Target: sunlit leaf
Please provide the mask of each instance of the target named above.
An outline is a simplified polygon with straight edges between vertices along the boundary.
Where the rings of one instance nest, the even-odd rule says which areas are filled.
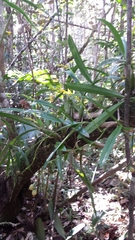
[[[127,51],[127,44],[126,40],[124,36],[122,36],[121,39],[123,43],[124,49],[125,55]]]
[[[95,215],[95,213],[93,214],[91,219],[92,221],[92,227],[95,227],[101,219],[105,214],[105,212],[103,211],[99,212],[98,210]]]
[[[70,231],[67,238],[65,239],[68,240],[70,239],[79,232],[85,227],[85,223],[81,223],[79,224],[70,230]]]
[[[97,86],[91,84],[87,84],[73,83],[68,83],[64,85],[66,86],[65,87],[70,89],[82,92],[89,93],[97,94],[102,95],[106,97],[114,97],[121,98],[125,97],[123,95],[112,90],[111,90]]]

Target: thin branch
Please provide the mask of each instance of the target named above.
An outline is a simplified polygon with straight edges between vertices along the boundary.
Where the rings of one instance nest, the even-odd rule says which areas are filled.
[[[58,13],[54,13],[50,18],[48,21],[40,31],[33,36],[33,38],[31,38],[28,42],[21,50],[18,54],[12,61],[10,65],[7,69],[7,71],[12,67],[20,55],[27,49],[29,45],[31,45],[42,32],[51,22],[53,19],[57,14]]]
[[[29,40],[29,41],[21,50],[17,55],[12,61],[8,68],[7,67],[7,71],[10,70],[10,69],[14,64],[18,58],[27,48],[31,43],[32,45],[32,42],[36,40],[36,39],[42,32],[50,23],[58,13],[54,13],[50,18],[48,21],[40,31],[36,34],[35,34],[33,38]],[[97,30],[97,23],[93,28],[91,33],[87,40],[82,47],[79,52],[81,54],[84,50],[90,41],[90,39]],[[67,63],[73,60],[73,57],[69,57],[68,59],[67,57]],[[108,10],[106,14],[107,15],[109,13],[112,8],[112,5]],[[83,28],[81,27],[83,26],[79,26],[75,24],[72,24],[77,27]],[[70,25],[72,25],[71,23],[67,23]],[[56,67],[55,69],[56,71],[58,67]],[[60,64],[64,64],[66,63],[62,63]],[[54,20],[57,21],[59,20]]]

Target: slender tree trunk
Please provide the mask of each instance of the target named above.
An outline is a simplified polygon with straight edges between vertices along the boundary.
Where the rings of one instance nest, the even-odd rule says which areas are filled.
[[[130,101],[131,83],[130,81],[131,77],[131,47],[132,23],[132,0],[127,0],[127,45],[126,60],[125,73],[126,77],[125,84],[125,97],[124,116],[124,123],[126,127],[129,126],[129,113]],[[134,240],[133,235],[134,217],[134,200],[135,184],[135,180],[134,182],[135,176],[135,172],[133,172],[130,186],[129,205],[129,219],[128,236],[128,240]],[[132,159],[130,155],[130,139],[129,132],[126,132],[125,135],[125,146],[127,163],[128,167],[132,166]]]
[[[2,38],[3,38],[4,27],[5,23],[4,25],[3,13],[4,9],[3,1],[1,0],[0,1],[0,108],[5,108],[9,107],[9,102],[7,100],[6,94],[4,93],[3,82],[3,77],[5,73],[4,62],[4,46]]]
[[[1,0],[0,1],[0,75],[2,78],[5,73],[4,64],[4,46],[2,38],[3,37],[4,27],[5,23],[4,25],[3,13],[4,9],[3,1]],[[3,79],[0,79],[0,83],[1,85],[1,80]]]
[[[3,77],[5,73],[4,60],[4,49],[3,36],[5,24],[3,17],[4,7],[3,2],[4,1],[0,0],[0,108],[9,108],[10,106],[10,105],[5,93],[3,83]],[[9,141],[13,139],[16,136],[14,123],[13,121],[8,119],[9,126],[7,126],[8,135],[9,137]],[[0,126],[2,124],[1,120],[0,122]]]

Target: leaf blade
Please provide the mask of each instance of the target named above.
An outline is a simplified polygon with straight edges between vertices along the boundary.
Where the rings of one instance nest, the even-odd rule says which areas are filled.
[[[104,147],[101,154],[99,164],[101,168],[106,162],[108,158],[110,153],[111,153],[112,148],[117,137],[121,131],[122,127],[120,126],[118,126],[110,135],[108,138]]]
[[[30,24],[31,25],[36,29],[36,27],[35,26],[27,15],[22,9],[15,4],[10,2],[7,0],[3,0],[5,3],[13,9],[16,10],[24,16],[25,18]]]
[[[118,44],[120,50],[124,57],[126,56],[125,48],[124,47],[121,37],[119,33],[113,25],[109,22],[104,19],[98,19],[105,24],[107,26],[108,26],[112,33],[114,37]]]
[[[71,51],[72,53],[72,55],[79,69],[82,74],[88,81],[92,83],[91,79],[86,67],[85,66],[82,60],[78,50],[71,36],[69,35],[68,39],[68,43]]]
[[[104,88],[90,84],[86,84],[74,83],[66,83],[65,86],[67,88],[78,91],[88,93],[90,93],[102,95],[106,97],[113,97],[121,98],[125,97],[121,94],[109,89]]]

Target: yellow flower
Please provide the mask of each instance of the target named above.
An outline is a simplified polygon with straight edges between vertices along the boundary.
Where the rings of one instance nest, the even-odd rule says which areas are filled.
[[[12,34],[11,31],[6,31],[7,36],[8,35],[11,35]]]
[[[68,89],[67,91],[63,89],[59,90],[64,94],[71,95],[73,93]]]
[[[54,101],[54,95],[50,95],[49,97],[49,101],[52,102]]]

